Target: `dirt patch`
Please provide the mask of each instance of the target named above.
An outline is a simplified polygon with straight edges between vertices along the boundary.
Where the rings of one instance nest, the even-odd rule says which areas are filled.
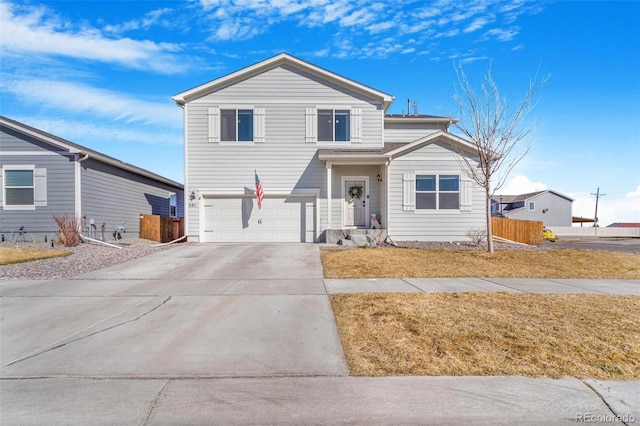
[[[640,380],[640,296],[576,295],[542,295],[495,293],[384,294],[369,293],[365,294],[337,294],[330,297],[351,375],[364,376],[411,375],[442,376],[481,376],[485,375],[547,377],[571,376],[607,380]]]

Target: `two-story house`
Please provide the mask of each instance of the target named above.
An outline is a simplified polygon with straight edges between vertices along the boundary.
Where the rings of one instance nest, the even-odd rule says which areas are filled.
[[[320,242],[330,240],[333,233],[365,232],[372,225],[372,214],[388,236],[397,241],[406,240],[440,241],[465,240],[468,229],[484,226],[485,204],[482,190],[464,174],[459,156],[462,151],[472,159],[477,158],[474,147],[448,130],[454,120],[448,117],[387,115],[394,97],[284,53],[175,95],[173,99],[184,111],[185,153],[185,228],[190,241],[211,242],[256,242],[261,241]],[[255,193],[258,177],[265,196],[259,209]]]

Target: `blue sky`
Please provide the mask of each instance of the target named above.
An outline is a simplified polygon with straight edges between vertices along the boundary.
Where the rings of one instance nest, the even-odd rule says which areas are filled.
[[[550,188],[574,198],[573,214],[593,218],[596,188],[607,195],[600,200],[599,215],[602,226],[619,221],[640,221],[640,1],[508,1],[318,0],[202,0],[198,1],[0,1],[0,114],[179,181],[183,181],[183,145],[182,110],[173,103],[171,96],[277,54],[285,52],[397,97],[389,113],[406,113],[408,97],[417,103],[420,114],[446,115],[457,111],[453,98],[456,80],[454,62],[461,61],[471,82],[478,82],[492,60],[494,77],[506,99],[519,99],[536,73],[552,75],[540,95],[532,117],[536,124],[534,148],[512,173],[500,193],[513,194]]]

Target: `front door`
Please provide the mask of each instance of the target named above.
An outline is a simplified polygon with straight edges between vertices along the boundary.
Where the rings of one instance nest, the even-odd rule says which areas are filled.
[[[367,196],[366,180],[354,178],[345,180],[344,187],[344,227],[366,227]]]

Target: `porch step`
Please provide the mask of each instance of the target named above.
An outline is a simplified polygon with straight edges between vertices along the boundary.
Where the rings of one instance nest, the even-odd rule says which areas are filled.
[[[339,240],[347,239],[347,236],[356,235],[371,235],[375,237],[378,244],[381,244],[386,239],[387,235],[387,229],[329,229],[325,231],[325,242],[328,244],[337,244]]]

